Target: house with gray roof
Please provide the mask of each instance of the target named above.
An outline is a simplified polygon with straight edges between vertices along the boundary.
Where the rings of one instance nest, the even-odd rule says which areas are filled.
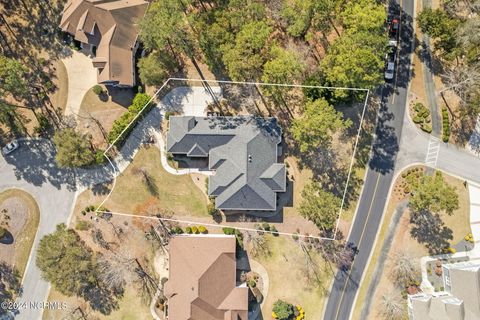
[[[440,292],[426,293],[421,293],[414,295],[408,297],[408,304],[409,318],[412,320],[469,320],[480,319],[480,262],[467,261],[453,264],[444,264],[442,267],[442,273],[444,286],[444,290]]]
[[[208,187],[208,194],[215,197],[215,204],[218,209],[230,211],[244,210],[259,211],[275,211],[277,207],[277,193],[286,191],[286,169],[284,164],[277,162],[281,152],[280,146],[282,131],[275,118],[264,118],[249,116],[225,117],[217,117],[170,116],[169,121],[169,130],[167,138],[167,151],[175,155],[183,155],[190,158],[208,158],[208,168],[216,172],[209,178]]]

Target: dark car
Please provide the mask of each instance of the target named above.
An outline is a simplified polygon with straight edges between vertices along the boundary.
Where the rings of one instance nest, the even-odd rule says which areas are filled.
[[[389,21],[389,36],[395,40],[397,40],[399,35],[400,23],[400,22],[399,18],[395,17]]]

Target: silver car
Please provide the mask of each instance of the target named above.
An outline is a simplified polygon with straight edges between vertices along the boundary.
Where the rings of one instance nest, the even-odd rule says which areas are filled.
[[[15,140],[12,141],[2,148],[2,153],[5,155],[7,155],[11,153],[16,150],[19,146],[19,143]]]

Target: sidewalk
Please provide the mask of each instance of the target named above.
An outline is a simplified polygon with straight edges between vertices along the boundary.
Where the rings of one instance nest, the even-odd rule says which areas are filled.
[[[421,267],[422,279],[421,288],[423,292],[431,294],[435,292],[435,289],[428,279],[427,267],[427,263],[441,259],[448,259],[462,257],[468,257],[470,261],[480,259],[480,185],[468,182],[468,186],[470,202],[470,224],[474,242],[474,247],[472,250],[463,252],[458,252],[454,254],[449,254],[421,257]]]

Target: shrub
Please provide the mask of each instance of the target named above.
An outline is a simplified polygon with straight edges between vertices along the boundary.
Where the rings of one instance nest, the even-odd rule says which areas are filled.
[[[271,231],[273,236],[279,236],[279,235],[278,231],[274,225],[273,224],[270,228],[270,232]]]
[[[247,285],[251,288],[257,287],[256,286],[256,281],[254,279],[250,279],[249,281],[248,279]]]
[[[221,229],[223,230],[221,231],[223,231],[225,235],[235,235],[235,230],[237,229],[229,227],[225,227]]]
[[[199,233],[198,227],[196,226],[192,226],[191,230],[192,228],[192,233],[197,234]]]
[[[266,231],[270,231],[270,226],[267,222],[263,222],[262,225],[262,229]]]
[[[75,229],[82,231],[85,231],[90,229],[92,225],[90,224],[92,223],[85,221],[81,220],[76,223]]]
[[[96,206],[92,205],[89,206],[90,211],[96,211]]]
[[[203,226],[199,226],[198,229],[199,232],[203,234],[205,234],[209,231]]]
[[[154,105],[154,103],[150,101],[150,97],[146,94],[142,93],[138,93],[134,98],[130,107],[128,107],[128,111],[125,113],[118,119],[114,121],[112,128],[108,135],[108,142],[112,143],[118,138],[114,145],[122,145],[130,133],[136,125],[141,117],[135,118],[138,113],[145,107],[144,112],[148,112]]]
[[[103,88],[99,85],[95,85],[92,90],[93,90],[93,92],[97,95],[101,95],[99,94],[103,93]]]
[[[6,228],[0,226],[0,239],[2,239],[7,233],[7,229],[4,229]]]
[[[292,236],[293,240],[298,241],[299,239],[299,237],[297,233],[296,233],[292,234]]]
[[[413,121],[414,123],[419,124],[423,122],[424,120],[424,119],[420,117],[417,115],[413,117]]]
[[[273,311],[274,312],[279,320],[286,320],[291,319],[291,317],[295,314],[294,307],[293,305],[284,301],[279,299],[274,303],[272,312]]]
[[[174,111],[166,111],[164,114],[165,121],[166,120],[168,121],[171,115],[172,116],[176,114]]]
[[[209,204],[208,202],[207,208],[208,214],[213,216],[214,215],[218,213],[218,209],[216,208],[214,203],[210,202]]]
[[[102,150],[96,150],[95,153],[95,163],[98,164],[103,164],[106,160],[106,158],[104,156],[104,151]]]
[[[447,142],[449,141],[450,133],[450,129],[449,116],[447,108],[442,108],[442,117],[443,129],[442,138],[443,142]]]
[[[177,226],[173,228],[172,227],[172,232],[176,234],[183,234],[184,232],[182,228]]]
[[[191,234],[192,232],[192,230],[190,226],[188,226],[185,228],[185,232],[188,234]]]
[[[431,133],[432,131],[432,126],[428,124],[423,123],[421,126],[421,128],[424,132]]]
[[[84,217],[86,214],[86,210],[82,210],[81,213]]]

